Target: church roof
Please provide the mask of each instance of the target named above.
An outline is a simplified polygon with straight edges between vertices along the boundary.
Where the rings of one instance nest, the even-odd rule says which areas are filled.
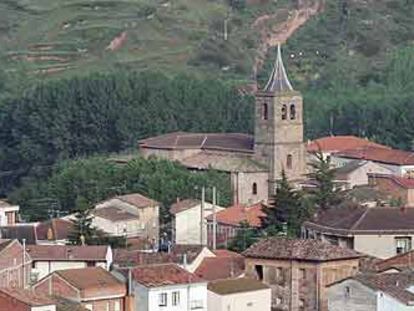
[[[214,150],[218,150],[240,152],[253,153],[254,140],[251,135],[240,133],[197,133],[175,132],[167,134],[140,140],[138,145],[142,148],[165,149],[193,149]]]
[[[220,171],[231,172],[266,172],[267,168],[265,164],[256,161],[250,157],[245,156],[238,154],[202,151],[196,154],[180,160],[180,163],[188,168],[194,169],[205,170],[210,168],[215,169]]]
[[[264,89],[265,92],[272,92],[270,93],[279,92],[292,91],[293,88],[287,76],[285,68],[283,63],[281,50],[280,43],[277,49],[277,55],[275,63],[273,69],[272,73]]]

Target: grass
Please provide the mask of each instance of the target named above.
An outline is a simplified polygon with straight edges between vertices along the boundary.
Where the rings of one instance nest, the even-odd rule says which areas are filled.
[[[65,56],[65,65],[78,69],[67,70],[69,75],[76,74],[78,70],[105,70],[109,67],[118,65],[131,66],[138,70],[151,68],[174,71],[174,66],[179,71],[191,71],[204,74],[237,76],[239,80],[248,77],[248,65],[242,70],[241,62],[250,63],[255,52],[246,38],[252,35],[250,27],[255,18],[266,12],[272,12],[280,7],[273,3],[264,6],[251,7],[239,12],[233,12],[230,33],[231,44],[224,44],[222,39],[223,23],[229,8],[224,0],[123,0],[119,1],[111,0],[92,1],[87,0],[3,0],[0,4],[0,44],[3,54],[0,60],[0,66],[8,70],[18,67],[34,69],[37,73],[39,68],[60,68],[63,61],[56,58],[55,62],[50,56]],[[113,52],[104,50],[113,39],[126,30],[128,40],[117,50]],[[225,72],[220,69],[224,64],[231,69]],[[220,59],[220,54],[229,54],[228,59]],[[202,50],[207,46],[210,50],[207,56]],[[27,67],[16,62],[30,62]],[[64,71],[58,74],[65,75]]]

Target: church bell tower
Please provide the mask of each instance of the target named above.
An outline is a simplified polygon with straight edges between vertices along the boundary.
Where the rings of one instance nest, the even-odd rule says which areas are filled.
[[[306,163],[303,139],[303,102],[302,95],[298,92],[294,90],[287,76],[282,59],[280,44],[277,49],[277,56],[272,73],[264,89],[256,93],[255,110],[255,157],[262,162],[266,163],[269,169],[269,195],[274,195],[277,183],[281,178],[282,170],[284,170],[288,179],[293,182],[303,179],[306,168]]]

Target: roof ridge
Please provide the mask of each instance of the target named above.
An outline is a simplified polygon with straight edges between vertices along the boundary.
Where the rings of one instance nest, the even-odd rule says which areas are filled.
[[[365,217],[368,212],[369,212],[370,208],[366,208],[366,210],[364,212],[360,217],[349,230],[351,231],[355,229],[356,229],[356,228],[362,221]]]

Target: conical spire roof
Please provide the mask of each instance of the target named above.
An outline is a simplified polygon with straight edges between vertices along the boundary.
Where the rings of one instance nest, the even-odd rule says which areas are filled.
[[[278,43],[277,52],[277,57],[273,69],[272,73],[264,89],[265,92],[277,92],[292,91],[293,88],[287,76],[284,66],[282,58],[281,47]]]

